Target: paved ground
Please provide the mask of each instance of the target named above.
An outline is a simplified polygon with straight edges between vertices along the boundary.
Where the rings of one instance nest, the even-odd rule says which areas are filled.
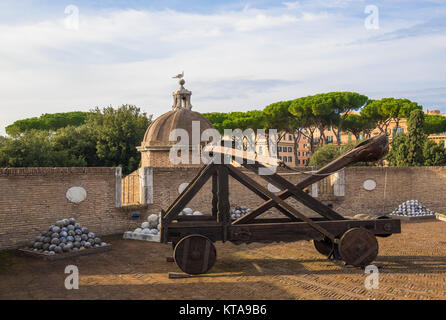
[[[375,263],[380,268],[379,289],[367,290],[364,285],[365,275],[362,269],[344,267],[341,263],[330,262],[316,252],[310,242],[299,242],[283,244],[253,244],[249,245],[217,244],[218,261],[208,275],[184,279],[168,279],[168,271],[180,271],[174,263],[167,263],[166,258],[172,251],[169,245],[120,239],[116,237],[107,239],[113,244],[113,251],[67,260],[48,262],[12,254],[0,254],[0,299],[446,299],[446,222],[430,222],[402,224],[403,234],[379,239],[380,253]],[[64,270],[67,264],[77,265],[80,273],[80,290],[66,290],[64,286]]]

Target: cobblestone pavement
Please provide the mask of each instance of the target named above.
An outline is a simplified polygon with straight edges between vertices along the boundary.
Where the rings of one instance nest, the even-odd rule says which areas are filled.
[[[181,279],[168,279],[168,271],[180,271],[175,264],[166,262],[166,257],[173,253],[170,245],[129,240],[113,237],[107,239],[113,244],[113,251],[63,260],[47,262],[33,258],[4,253],[0,255],[0,299],[7,299],[446,299],[446,223],[439,221],[418,223],[406,223],[402,225],[402,233],[386,238],[379,238],[380,253],[375,262],[379,269],[379,289],[367,290],[364,285],[367,275],[361,269],[344,266],[327,260],[316,252],[311,242],[304,241],[291,243],[237,245],[217,243],[217,261],[210,273],[197,277]],[[65,267],[70,264],[78,266],[80,274],[80,290],[68,290],[64,288]]]

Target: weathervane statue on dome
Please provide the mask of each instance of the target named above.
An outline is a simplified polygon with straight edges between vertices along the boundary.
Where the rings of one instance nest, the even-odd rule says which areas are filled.
[[[174,92],[173,93],[174,103],[172,107],[173,111],[181,108],[189,110],[191,110],[192,106],[190,102],[190,100],[192,92],[184,88],[185,80],[183,79],[184,75],[184,71],[182,71],[182,73],[177,75],[171,78],[174,78],[181,79],[177,82],[180,84],[180,88]]]

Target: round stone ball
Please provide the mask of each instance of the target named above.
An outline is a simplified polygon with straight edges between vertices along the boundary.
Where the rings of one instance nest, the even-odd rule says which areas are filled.
[[[55,226],[56,225],[51,225],[48,230],[51,231],[52,231],[52,230]]]
[[[149,222],[149,228],[152,229],[157,227],[158,225],[158,221],[151,221],[153,222]]]
[[[190,208],[184,208],[182,212],[183,212],[183,214],[187,215],[191,215],[193,212],[194,211]]]
[[[81,247],[84,247],[87,242],[83,240],[79,243],[81,243]]]
[[[97,236],[94,240],[95,245],[96,244],[100,244],[101,243],[101,239],[98,237]]]
[[[62,220],[58,220],[60,221],[57,221],[55,225],[61,228],[62,226],[63,228],[64,224]]]
[[[150,229],[146,228],[147,229],[143,229],[142,233],[145,234],[151,234]]]
[[[150,214],[147,219],[148,222],[151,222],[158,221],[158,215],[154,214]]]
[[[51,244],[48,249],[50,251],[54,251],[54,248],[57,246],[55,244]]]
[[[49,252],[50,255],[54,255],[55,253],[55,251],[51,250]]]
[[[61,230],[62,229],[58,226],[54,226],[52,229],[53,233],[59,233]]]
[[[60,237],[67,237],[68,235],[69,234],[65,231],[62,231],[59,233]]]
[[[34,242],[36,241],[30,241],[28,245],[31,249],[34,245]]]
[[[74,225],[71,224],[67,226],[67,230],[72,231],[76,230],[75,229]]]
[[[84,246],[86,248],[91,248],[92,244],[90,242],[86,242]]]
[[[59,233],[56,233],[56,232],[52,234],[51,237],[52,238],[59,238]]]
[[[69,224],[74,226],[76,223],[76,219],[74,218],[70,218],[69,220]]]
[[[80,229],[76,229],[75,232],[77,235],[81,235],[82,234],[82,230]]]
[[[82,233],[87,234],[88,234],[89,231],[87,227],[83,227],[81,228],[82,232]]]
[[[89,232],[88,234],[88,238],[93,238],[94,239],[95,238],[95,234],[93,232]]]
[[[199,216],[203,215],[200,211],[197,211],[193,212],[193,215],[197,216],[198,214]]]
[[[50,243],[51,239],[51,237],[44,237],[43,242],[46,243]]]
[[[51,244],[58,245],[60,244],[60,240],[58,238],[54,238],[51,240]]]
[[[81,239],[85,241],[89,239],[88,238],[87,234],[82,234],[81,237]]]
[[[91,245],[94,245],[95,244],[95,240],[93,238],[89,238],[88,241]]]
[[[74,240],[79,242],[83,240],[82,239],[81,236],[77,235],[75,237],[74,235]]]
[[[81,227],[80,223],[75,223],[74,225],[75,229],[80,229]]]
[[[157,235],[158,234],[158,230],[156,229],[151,229],[151,233],[154,235]]]
[[[61,253],[63,249],[61,248],[63,247],[57,246],[56,246],[54,250],[55,253]]]
[[[47,250],[49,248],[50,244],[49,243],[45,243],[42,245],[42,248],[43,250]]]
[[[76,240],[73,244],[73,247],[76,248],[80,248],[81,246],[81,242],[77,241]]]
[[[67,242],[74,242],[74,237],[72,236],[67,236]]]
[[[108,244],[105,242],[101,242],[100,246],[101,245],[102,246],[106,246]]]
[[[68,226],[70,222],[69,223],[69,219],[64,219],[62,220],[63,222],[63,226]]]
[[[74,247],[73,246],[72,251],[77,251],[80,249],[78,247]]]
[[[67,232],[68,231],[67,227],[63,227],[62,226],[61,231],[63,231]]]
[[[61,243],[66,243],[67,242],[67,238],[63,237],[61,237],[60,240]]]
[[[140,225],[142,226],[140,227],[144,229],[149,227],[150,225],[150,223],[148,222],[144,222]]]
[[[73,247],[73,245],[72,244],[68,244],[63,247],[63,251],[67,251],[66,252],[70,251]]]
[[[67,232],[69,236],[73,236],[73,238],[76,234],[74,230],[70,230]]]
[[[141,228],[137,228],[133,231],[136,233],[141,233],[142,231],[142,229]]]
[[[94,244],[94,247],[100,247],[100,245],[98,244]]]
[[[33,246],[33,248],[40,249],[42,246],[42,242],[35,242]]]

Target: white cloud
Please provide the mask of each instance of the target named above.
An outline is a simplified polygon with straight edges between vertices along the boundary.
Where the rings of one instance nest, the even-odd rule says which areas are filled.
[[[239,11],[223,11],[211,14],[185,13],[172,10],[155,11],[121,10],[98,12],[94,15],[83,14],[81,7],[79,30],[67,30],[64,26],[64,13],[55,19],[32,24],[12,25],[0,25],[0,129],[18,119],[48,112],[62,112],[112,104],[133,103],[156,116],[169,110],[171,105],[171,93],[178,86],[170,77],[184,70],[187,88],[193,91],[192,103],[196,111],[205,112],[260,108],[272,102],[330,90],[356,90],[365,94],[408,92],[412,89],[443,87],[446,72],[443,59],[446,49],[445,32],[415,34],[410,38],[397,38],[382,42],[367,40],[399,29],[402,22],[381,20],[383,28],[373,33],[366,31],[362,18],[319,10],[310,10],[305,6],[297,3],[266,10],[247,7]],[[344,6],[349,1],[337,1],[336,6]]]

